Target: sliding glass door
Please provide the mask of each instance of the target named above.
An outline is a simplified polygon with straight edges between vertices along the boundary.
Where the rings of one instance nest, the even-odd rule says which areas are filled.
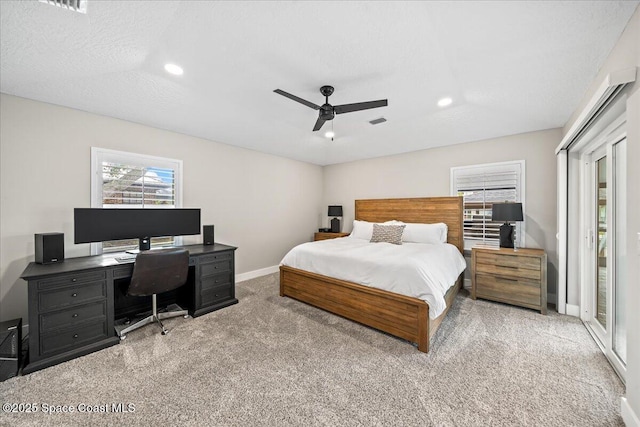
[[[583,319],[616,370],[624,377],[626,370],[626,273],[626,244],[625,239],[626,213],[626,139],[607,141],[584,155],[586,169],[583,190],[585,241],[583,248],[583,276],[586,280],[586,288],[585,309]]]

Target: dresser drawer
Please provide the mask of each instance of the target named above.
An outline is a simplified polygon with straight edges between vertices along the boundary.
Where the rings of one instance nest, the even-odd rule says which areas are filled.
[[[540,257],[506,255],[498,253],[484,252],[479,252],[476,259],[479,264],[489,264],[512,268],[515,267],[522,269],[536,270],[540,270]]]
[[[207,264],[200,263],[200,277],[210,276],[218,273],[231,271],[232,263],[231,259],[225,259],[227,260],[222,260],[214,262],[206,263]]]
[[[232,276],[231,272],[223,272],[225,273],[218,274],[201,279],[201,292],[215,287],[219,287],[225,285],[230,285],[232,281]]]
[[[41,355],[45,355],[58,353],[86,345],[108,337],[107,332],[106,322],[98,322],[100,323],[85,324],[82,326],[72,328],[59,332],[45,334],[41,335],[41,343],[40,347]]]
[[[495,264],[486,263],[481,259],[477,260],[476,265],[476,272],[510,278],[524,278],[538,281],[541,279],[540,260],[536,258],[525,257],[495,256]],[[535,263],[531,261],[536,261],[538,265],[537,269],[527,268]],[[522,265],[517,262],[520,260],[524,261]]]
[[[199,262],[200,264],[213,262],[223,260],[230,260],[232,257],[232,252],[222,252],[211,255],[207,255],[199,257]]]
[[[94,320],[97,321],[102,321],[106,320],[107,311],[106,308],[106,300],[100,302],[87,304],[60,311],[51,312],[46,314],[40,315],[40,332],[46,332],[55,329],[67,327],[73,324]]]
[[[475,292],[477,297],[507,302],[522,304],[538,308],[541,304],[541,294],[540,283],[522,278],[512,279],[486,275],[478,273],[476,275]]]
[[[97,300],[106,298],[106,281],[102,281],[76,286],[63,288],[55,291],[43,292],[38,292],[38,307],[40,312],[48,311],[78,305]]]
[[[202,305],[210,305],[214,304],[218,302],[224,301],[232,298],[233,290],[233,286],[229,283],[230,284],[212,288],[201,292],[201,301]]]
[[[106,273],[105,269],[100,271],[97,271],[73,274],[38,280],[37,285],[38,289],[41,290],[59,286],[65,286],[89,282],[102,280],[106,279]]]

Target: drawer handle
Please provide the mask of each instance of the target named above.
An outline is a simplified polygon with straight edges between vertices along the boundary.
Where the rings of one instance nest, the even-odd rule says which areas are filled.
[[[518,267],[517,266],[513,266],[503,265],[498,264],[497,266],[499,267],[506,268],[514,269],[518,269]]]
[[[77,278],[71,278],[73,279],[70,281],[75,282],[77,281]]]
[[[77,297],[77,293],[74,292],[71,296],[73,297]]]
[[[72,316],[73,318],[77,318],[78,317],[78,313],[74,313]]]
[[[215,294],[215,297],[218,297],[219,295],[220,294]]]
[[[73,337],[75,339],[79,338],[78,337],[78,334],[74,334]]]
[[[516,279],[514,279],[501,277],[500,278],[502,281],[517,282],[519,281]]]

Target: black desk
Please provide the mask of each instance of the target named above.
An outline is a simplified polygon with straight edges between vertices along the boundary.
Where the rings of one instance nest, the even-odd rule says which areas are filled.
[[[115,259],[123,253],[111,253],[100,255],[67,259],[59,263],[45,265],[30,263],[21,276],[28,284],[29,338],[29,354],[28,363],[23,370],[25,374],[69,360],[120,343],[114,329],[115,319],[138,309],[141,304],[133,305],[119,292],[131,276],[135,259],[119,262]],[[235,297],[235,276],[234,257],[235,247],[216,243],[210,246],[194,245],[184,246],[190,253],[190,269],[187,284],[169,297],[176,300],[194,317],[238,303]],[[144,303],[145,311],[151,305]]]

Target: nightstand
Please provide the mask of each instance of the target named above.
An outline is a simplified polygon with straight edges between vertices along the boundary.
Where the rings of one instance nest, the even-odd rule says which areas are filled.
[[[473,299],[481,298],[539,310],[542,314],[546,314],[547,308],[547,256],[543,249],[520,248],[516,250],[509,248],[474,248],[472,250],[472,288],[471,295]]]
[[[324,240],[338,238],[345,237],[349,235],[351,233],[336,232],[338,233],[330,232],[315,232],[314,235],[314,241]]]

